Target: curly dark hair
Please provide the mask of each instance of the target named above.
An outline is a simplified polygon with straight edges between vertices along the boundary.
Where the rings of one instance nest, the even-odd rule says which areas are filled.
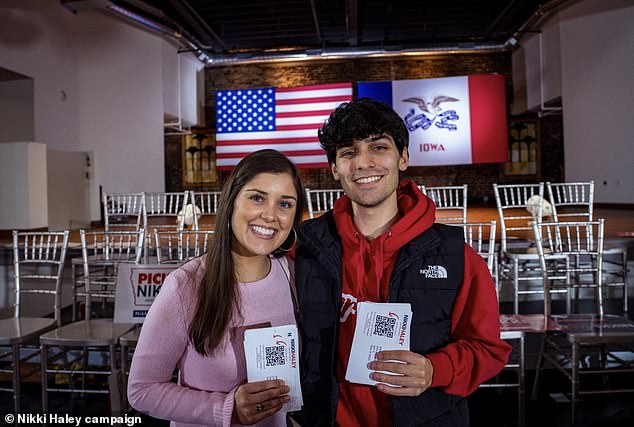
[[[353,145],[355,141],[374,136],[388,135],[392,137],[401,155],[409,143],[409,133],[401,117],[386,103],[368,98],[362,98],[358,100],[341,104],[332,112],[327,121],[318,132],[321,147],[326,151],[329,163],[334,165],[337,149]]]

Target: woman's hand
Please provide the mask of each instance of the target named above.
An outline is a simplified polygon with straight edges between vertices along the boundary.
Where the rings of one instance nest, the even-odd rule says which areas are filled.
[[[234,397],[234,419],[239,423],[245,425],[253,424],[275,413],[281,409],[284,404],[291,400],[288,394],[290,391],[290,387],[286,386],[282,380],[266,380],[257,382],[243,384],[236,391]]]

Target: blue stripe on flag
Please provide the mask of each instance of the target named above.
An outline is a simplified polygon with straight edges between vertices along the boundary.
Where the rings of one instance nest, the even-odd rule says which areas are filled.
[[[366,97],[385,102],[388,106],[393,106],[392,99],[392,81],[383,81],[381,82],[359,82],[357,85],[357,95],[358,99]]]

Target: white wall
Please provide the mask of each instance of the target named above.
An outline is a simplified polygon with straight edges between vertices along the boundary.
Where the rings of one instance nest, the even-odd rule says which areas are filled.
[[[634,66],[634,4],[631,0],[574,1],[541,24],[543,67],[543,81],[540,80],[539,59],[539,34],[520,39],[521,46],[513,53],[514,100],[511,112],[518,114],[531,110],[538,110],[542,101],[540,89],[543,83],[543,101],[547,102],[561,96],[563,107],[563,131],[566,181],[582,181],[594,179],[596,183],[595,201],[601,203],[634,203],[634,169],[630,166],[634,155],[634,121],[631,116],[634,109],[634,81],[632,74]]]
[[[560,30],[558,16],[555,15],[541,25],[541,34],[533,34],[521,39],[521,43],[512,55],[513,79],[514,96],[511,110],[512,114],[520,114],[530,110],[538,110],[544,104],[561,96],[561,65]]]
[[[199,77],[204,75],[204,68],[203,64],[192,56],[184,56],[179,56],[181,63],[181,81],[179,82],[181,90],[182,114],[183,121],[187,126],[196,125],[203,125],[204,116],[203,112],[204,100],[204,82],[201,83]]]
[[[634,136],[634,122],[632,113],[634,109],[634,5],[631,1],[617,0],[605,0],[601,2],[584,1],[564,10],[560,15],[562,63],[562,89],[566,180],[573,181],[593,178],[596,182],[595,201],[609,203],[634,203]]]
[[[0,209],[0,230],[25,229],[33,229],[47,227],[48,221],[46,144],[27,142],[0,143],[0,200],[2,200],[2,209]]]
[[[17,141],[31,141],[35,139],[34,130],[33,89],[33,79],[22,79],[20,80],[14,80],[0,81],[0,142]]]
[[[98,181],[106,192],[145,191],[164,191],[162,63],[162,39],[115,19],[110,15],[98,10],[79,11],[77,16],[81,38],[79,45],[78,87],[81,95],[79,105],[80,110],[79,133],[82,151],[95,151]]]
[[[561,53],[560,28],[557,15],[548,22],[543,25],[541,34],[542,54],[541,59],[542,63],[543,93],[543,98],[538,99],[532,98],[529,101],[529,105],[538,105],[541,99],[546,103],[557,98],[562,96],[562,83],[561,60],[560,51]]]
[[[165,122],[170,124],[178,122],[178,115],[180,111],[179,100],[179,89],[180,60],[169,55],[165,54],[163,57],[162,69],[163,87],[163,102],[165,114]],[[165,53],[168,53],[172,48],[169,44],[164,42],[162,46]]]
[[[93,160],[95,177],[90,203],[90,215],[93,220],[100,219],[99,184],[106,191],[114,192],[137,191],[164,191],[164,148],[163,125],[164,112],[163,97],[164,86],[163,63],[176,63],[178,55],[176,46],[165,42],[160,36],[135,26],[101,9],[82,10],[74,14],[62,7],[57,0],[25,0],[11,2],[8,6],[0,7],[0,67],[31,77],[33,81],[34,141],[46,143],[49,149],[72,152],[94,152]],[[189,101],[196,105],[196,98]],[[6,110],[0,101],[0,109]]]
[[[192,55],[173,55],[174,46],[167,42],[163,42],[163,98],[166,121],[170,123],[177,123],[183,126],[202,125],[203,116],[201,107],[204,103],[204,83],[199,80],[198,75],[203,74],[204,65]]]
[[[0,35],[0,66],[32,78],[34,83],[34,104],[35,140],[49,145],[57,149],[75,150],[80,146],[78,128],[79,115],[77,77],[78,64],[76,42],[78,38],[76,17],[63,8],[56,2],[48,0],[25,0],[21,2],[12,2],[8,8],[0,8],[0,20],[2,29]],[[62,101],[62,91],[67,95]]]
[[[526,57],[528,52],[522,43],[515,49],[512,55],[511,59],[513,74],[512,82],[513,86],[513,93],[512,102],[510,108],[510,113],[513,115],[521,114],[527,111],[527,76],[526,69],[527,59]]]
[[[77,229],[89,226],[91,221],[90,208],[90,194],[93,189],[91,175],[87,166],[87,157],[92,157],[91,153],[48,150],[47,155],[47,173],[49,225],[49,230]]]

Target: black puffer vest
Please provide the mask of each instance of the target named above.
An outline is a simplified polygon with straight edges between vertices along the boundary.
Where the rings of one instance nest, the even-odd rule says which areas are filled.
[[[341,306],[342,274],[342,250],[332,213],[328,213],[319,218],[305,222],[302,226],[296,253],[296,279],[300,311],[299,323],[302,335],[301,369],[304,404],[302,415],[304,426],[334,426],[338,392],[336,377],[337,336]],[[453,305],[464,276],[464,240],[461,228],[436,224],[401,248],[390,281],[389,302],[407,302],[411,304],[413,315],[411,329],[410,350],[420,354],[430,353],[448,343]],[[465,426],[469,424],[466,400],[460,397],[447,394],[437,389],[429,389],[417,397],[392,397],[393,426]]]

